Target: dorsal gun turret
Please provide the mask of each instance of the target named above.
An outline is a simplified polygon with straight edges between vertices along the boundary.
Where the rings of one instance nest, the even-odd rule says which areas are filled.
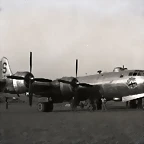
[[[113,71],[114,72],[118,72],[123,71],[128,69],[124,67],[124,64],[123,67],[115,67]]]

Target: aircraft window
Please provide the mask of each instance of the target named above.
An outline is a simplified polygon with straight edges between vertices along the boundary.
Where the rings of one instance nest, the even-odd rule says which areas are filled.
[[[133,72],[131,72],[130,71],[129,76],[132,76],[133,74]]]
[[[139,71],[138,76],[141,76],[141,73]]]
[[[138,73],[133,73],[133,76],[136,76],[137,74]]]

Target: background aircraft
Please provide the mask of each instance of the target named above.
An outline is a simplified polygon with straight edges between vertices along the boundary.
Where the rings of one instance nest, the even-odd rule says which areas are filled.
[[[25,84],[27,84],[27,89],[29,89],[31,105],[32,103],[32,97],[33,93],[36,94],[41,95],[41,98],[39,98],[38,103],[38,110],[41,111],[52,111],[53,109],[53,103],[60,103],[66,101],[72,102],[71,103],[72,108],[75,108],[79,103],[81,101],[89,100],[89,106],[90,104],[94,110],[94,101],[95,101],[99,109],[101,108],[101,99],[100,101],[102,94],[107,100],[108,101],[112,100],[115,101],[120,101],[125,102],[130,101],[130,107],[132,108],[136,108],[136,100],[138,99],[141,101],[144,96],[144,71],[142,70],[127,70],[127,68],[116,67],[113,71],[114,72],[109,72],[103,73],[100,71],[98,71],[99,74],[77,77],[78,65],[78,60],[76,60],[76,77],[64,77],[60,79],[57,79],[52,81],[48,79],[35,79],[40,81],[34,81],[34,77],[31,76],[31,74],[31,69],[29,74],[30,76],[16,75],[7,76],[8,78],[15,79],[22,81]]]

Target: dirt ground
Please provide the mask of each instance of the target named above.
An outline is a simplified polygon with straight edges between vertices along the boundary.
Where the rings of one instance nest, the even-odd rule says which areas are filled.
[[[125,109],[124,104],[119,103],[108,104],[108,111],[104,112],[100,111],[91,112],[78,110],[76,112],[72,112],[69,108],[64,107],[64,105],[59,104],[55,105],[54,112],[48,113],[41,113],[36,110],[36,103],[31,108],[25,103],[19,104],[13,104],[9,105],[9,109],[6,111],[4,103],[0,107],[0,144],[135,144],[139,141],[140,144],[142,144],[142,140],[144,142],[144,110],[135,110]]]

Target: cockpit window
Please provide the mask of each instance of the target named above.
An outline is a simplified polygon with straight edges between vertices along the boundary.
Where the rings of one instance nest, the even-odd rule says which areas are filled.
[[[129,76],[132,76],[133,74],[133,72],[131,72],[130,71]]]
[[[141,76],[141,73],[139,71],[138,76]]]
[[[144,71],[140,70],[136,70],[134,71],[129,73],[129,76],[144,76]]]
[[[141,72],[141,76],[144,76],[144,72]]]
[[[133,76],[136,76],[137,74],[138,73],[133,73]]]

